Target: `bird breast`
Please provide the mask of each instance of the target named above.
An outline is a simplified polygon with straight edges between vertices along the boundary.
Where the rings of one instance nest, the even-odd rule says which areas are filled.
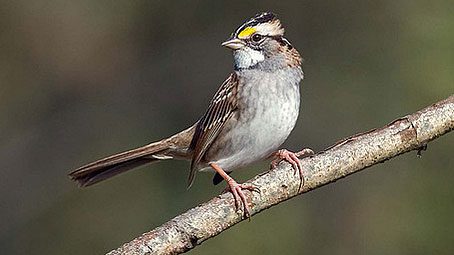
[[[231,171],[236,168],[244,166],[269,156],[273,152],[285,141],[294,127],[298,117],[300,100],[299,87],[299,83],[302,78],[302,72],[300,68],[287,68],[271,73],[258,70],[246,70],[238,71],[239,82],[238,93],[238,108],[237,112],[226,124],[216,140],[207,152],[206,157],[207,161],[216,163],[227,171]]]

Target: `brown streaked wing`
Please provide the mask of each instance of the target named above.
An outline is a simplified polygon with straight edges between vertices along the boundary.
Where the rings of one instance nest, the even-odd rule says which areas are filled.
[[[195,177],[196,167],[209,147],[222,129],[224,125],[237,108],[236,94],[238,85],[238,78],[236,73],[232,73],[224,82],[214,96],[207,110],[203,116],[199,121],[196,128],[195,133],[191,142],[189,149],[193,151],[190,173],[188,179],[188,189],[192,184]]]

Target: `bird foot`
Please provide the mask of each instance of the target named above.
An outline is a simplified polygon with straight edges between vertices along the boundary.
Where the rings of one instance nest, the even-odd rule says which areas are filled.
[[[276,168],[279,163],[283,160],[284,160],[291,164],[294,170],[294,174],[299,173],[300,179],[300,184],[298,192],[304,185],[304,174],[302,166],[300,162],[299,157],[305,157],[313,155],[314,153],[311,149],[307,148],[304,149],[298,152],[292,152],[285,149],[278,150],[274,155],[275,159],[271,161],[271,169],[272,169]]]
[[[210,166],[226,181],[228,185],[224,192],[231,192],[234,198],[236,211],[241,211],[241,206],[245,217],[250,219],[251,213],[250,215],[250,210],[247,199],[243,191],[244,190],[248,190],[252,192],[255,191],[260,193],[260,189],[254,185],[249,183],[238,184],[235,180],[231,177],[220,167],[214,163],[210,163]]]
[[[227,191],[231,192],[233,196],[235,201],[235,205],[237,212],[241,210],[241,207],[246,218],[250,218],[251,214],[250,215],[250,210],[247,199],[243,191],[244,190],[246,190],[260,192],[260,190],[255,186],[249,183],[245,183],[239,184],[232,178],[228,180],[227,181],[228,186],[225,190],[227,193]]]

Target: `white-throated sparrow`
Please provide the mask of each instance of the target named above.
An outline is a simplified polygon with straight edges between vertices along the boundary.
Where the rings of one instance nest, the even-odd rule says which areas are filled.
[[[217,91],[204,115],[191,127],[168,138],[128,151],[111,156],[83,166],[70,173],[70,177],[82,186],[88,186],[133,168],[165,159],[186,159],[191,161],[188,188],[192,185],[196,171],[212,170],[216,172],[213,183],[217,184],[224,179],[235,198],[237,209],[243,207],[245,216],[250,216],[248,204],[243,192],[244,189],[252,190],[256,188],[249,184],[239,184],[228,175],[232,170],[271,156],[287,138],[294,127],[299,113],[300,97],[299,84],[303,77],[300,55],[284,36],[284,28],[274,14],[266,12],[257,15],[242,24],[223,45],[233,50],[234,62],[234,70]],[[284,150],[280,150],[274,155],[278,158],[271,165],[281,160],[289,161],[303,180],[303,174],[297,154]]]

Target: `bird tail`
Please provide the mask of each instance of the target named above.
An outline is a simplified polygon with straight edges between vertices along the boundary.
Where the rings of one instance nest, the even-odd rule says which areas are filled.
[[[89,186],[127,171],[144,165],[167,159],[188,159],[192,158],[188,149],[191,142],[195,125],[166,139],[159,141],[134,149],[104,158],[80,167],[69,173],[70,178],[78,183],[81,187]]]

